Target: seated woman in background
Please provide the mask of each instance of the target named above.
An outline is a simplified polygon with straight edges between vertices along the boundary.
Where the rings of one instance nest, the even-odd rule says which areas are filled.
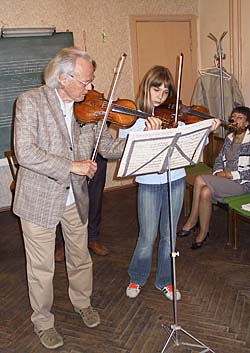
[[[209,226],[212,210],[212,202],[220,201],[225,197],[244,194],[250,192],[250,132],[249,128],[250,120],[250,109],[247,107],[238,107],[232,110],[231,117],[236,127],[233,132],[228,134],[221,150],[215,161],[213,171],[213,175],[201,175],[197,176],[194,183],[192,209],[188,219],[182,229],[176,236],[183,237],[190,235],[195,227],[199,218],[200,229],[195,241],[190,248],[195,249],[199,249],[205,242],[209,234]]]

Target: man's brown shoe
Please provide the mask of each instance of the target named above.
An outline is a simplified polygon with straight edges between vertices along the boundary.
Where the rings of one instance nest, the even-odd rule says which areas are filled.
[[[63,262],[65,258],[65,256],[64,245],[60,245],[56,250],[55,255],[55,261],[58,262]]]
[[[109,251],[104,245],[103,246],[99,240],[97,240],[93,242],[88,244],[89,249],[90,249],[96,254],[102,256],[108,255],[109,253]]]

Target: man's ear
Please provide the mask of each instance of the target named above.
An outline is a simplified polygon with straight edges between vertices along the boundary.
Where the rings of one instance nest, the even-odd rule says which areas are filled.
[[[69,78],[68,77],[65,73],[63,73],[59,76],[59,80],[58,80],[60,84],[61,87],[64,87]]]

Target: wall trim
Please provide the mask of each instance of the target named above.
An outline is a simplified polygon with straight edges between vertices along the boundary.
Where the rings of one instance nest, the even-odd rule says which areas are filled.
[[[238,80],[240,88],[242,89],[242,25],[241,0],[237,0],[237,18],[238,30],[237,32],[238,36],[237,40],[238,38]]]
[[[137,183],[136,182],[132,182],[132,183],[116,186],[110,187],[105,188],[104,191],[105,193],[108,192],[116,191],[130,188],[137,187]]]
[[[230,38],[230,71],[234,76],[237,79],[240,89],[242,89],[242,45],[242,4],[241,0],[229,0],[229,28],[230,34],[229,32]]]
[[[3,158],[1,159],[0,160],[0,167],[7,166],[8,166],[8,163],[7,158]]]
[[[3,207],[0,207],[0,212],[12,211],[11,210],[11,206],[7,206]]]

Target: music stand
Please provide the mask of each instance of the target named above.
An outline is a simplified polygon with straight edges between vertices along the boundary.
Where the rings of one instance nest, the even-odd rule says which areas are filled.
[[[178,323],[177,314],[176,281],[176,268],[175,257],[179,256],[179,252],[175,250],[174,243],[173,219],[172,208],[171,185],[171,176],[170,172],[173,164],[178,168],[196,164],[199,159],[208,136],[210,128],[212,124],[210,120],[210,125],[205,122],[185,126],[175,129],[143,132],[143,134],[134,132],[128,138],[119,170],[117,176],[123,176],[144,174],[142,171],[149,167],[151,163],[151,172],[157,172],[162,173],[167,171],[169,192],[170,237],[171,246],[173,285],[173,300],[174,322],[171,326],[171,332],[161,352],[164,353],[172,338],[174,339],[174,343],[177,347],[181,345],[204,349],[199,353],[205,353],[207,352],[216,353],[195,337],[181,327]],[[179,337],[179,333],[183,333],[197,343],[182,342]],[[145,158],[142,158],[140,149],[144,146],[146,149],[146,144],[152,144],[145,154]],[[171,163],[175,156],[180,159],[177,162]],[[192,141],[196,143],[190,143],[190,138],[195,136]],[[135,148],[138,142],[140,148]],[[156,149],[158,143],[161,149]],[[159,163],[153,163],[156,159]],[[147,154],[152,151],[151,155]],[[165,145],[163,149],[161,145]],[[138,156],[134,156],[137,152]],[[183,149],[187,147],[185,151]]]

